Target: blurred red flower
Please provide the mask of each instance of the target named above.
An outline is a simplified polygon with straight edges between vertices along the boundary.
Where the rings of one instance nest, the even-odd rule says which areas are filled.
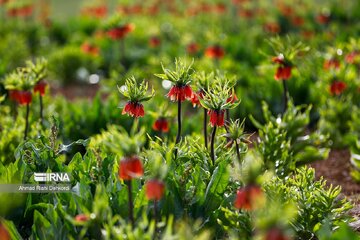
[[[267,231],[266,235],[265,236],[265,240],[288,240],[289,238],[278,228],[274,227]]]
[[[142,104],[138,102],[133,102],[129,101],[125,106],[123,109],[122,114],[128,114],[128,115],[136,118],[139,117],[143,117],[144,115],[144,108]]]
[[[345,60],[348,64],[352,64],[356,62],[356,60],[359,60],[360,58],[360,52],[358,51],[354,51],[350,53],[345,56]]]
[[[176,86],[172,86],[167,96],[172,101],[183,101],[186,99],[191,100],[192,96],[193,96],[193,92],[190,86],[188,85],[182,86],[178,86],[174,85]]]
[[[41,96],[44,96],[45,95],[46,85],[47,87],[47,82],[43,80],[40,80],[39,83],[38,81],[34,87],[34,93],[39,92]]]
[[[145,194],[148,200],[155,200],[157,201],[161,199],[164,193],[165,188],[165,184],[161,181],[156,179],[153,179],[146,182],[145,187]]]
[[[232,92],[230,96],[227,100],[227,102],[236,103],[234,102],[238,101],[238,99],[235,92],[233,92],[233,94]]]
[[[85,222],[89,220],[90,219],[88,215],[84,214],[80,214],[76,215],[74,219],[75,219],[76,222]]]
[[[31,103],[32,101],[32,95],[31,91],[18,91],[17,98],[18,96],[18,103],[21,105],[26,105]]]
[[[292,67],[290,63],[286,62],[283,56],[284,55],[278,55],[280,56],[274,57],[272,58],[272,62],[277,64],[280,66],[278,66],[275,74],[274,77],[275,80],[287,80],[291,77]]]
[[[339,95],[344,92],[344,91],[347,87],[347,84],[345,82],[341,81],[335,81],[331,84],[330,89],[331,96],[332,95]]]
[[[155,48],[159,46],[160,46],[161,42],[160,38],[156,37],[157,36],[153,36],[149,39],[149,43],[150,47]]]
[[[216,45],[208,47],[205,51],[205,56],[212,59],[220,59],[224,57],[225,53],[224,49],[222,47],[218,45]]]
[[[199,46],[198,44],[193,42],[193,43],[188,44],[186,48],[188,54],[192,55],[197,53],[199,50]]]
[[[163,132],[165,133],[169,131],[169,126],[168,122],[165,117],[161,117],[157,119],[154,123],[152,127],[155,131]]]
[[[323,66],[325,70],[334,69],[339,69],[340,67],[340,61],[334,58],[326,60],[325,61]]]
[[[266,23],[264,26],[265,31],[267,31],[267,32],[275,34],[280,32],[281,30],[280,25],[278,23],[274,22],[269,22],[271,23]]]
[[[119,174],[119,178],[123,180],[130,180],[134,178],[137,178],[142,176],[144,171],[143,168],[141,161],[137,156],[133,156],[131,157],[127,157],[123,159],[120,161]]]
[[[210,123],[212,127],[216,126],[218,127],[222,127],[224,124],[224,118],[225,110],[210,110],[209,109],[208,114],[210,117]]]
[[[247,186],[242,188],[237,191],[237,194],[235,199],[234,206],[239,209],[250,210],[252,210],[254,206],[254,204],[261,196],[262,198],[262,191],[260,187],[256,185],[249,185]]]
[[[99,54],[99,48],[96,46],[86,42],[81,45],[81,50],[85,53],[95,56],[98,56]]]
[[[107,35],[114,40],[118,40],[124,38],[127,34],[131,32],[135,29],[135,25],[130,23],[122,26],[113,28],[107,31]]]

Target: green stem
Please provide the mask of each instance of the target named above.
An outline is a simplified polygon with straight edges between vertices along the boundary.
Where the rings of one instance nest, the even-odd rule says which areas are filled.
[[[43,99],[41,95],[42,94],[39,94],[39,98],[40,110],[40,119],[42,125],[43,123]]]
[[[204,120],[203,125],[204,137],[205,147],[208,148],[208,143],[207,128],[207,109],[204,108]]]
[[[154,200],[154,214],[155,226],[154,235],[154,239],[156,239],[157,235],[157,230],[158,232],[157,225],[158,217],[157,200]]]
[[[29,125],[29,118],[30,106],[28,103],[26,106],[26,114],[25,121],[26,119],[25,125],[24,136],[24,140],[28,139],[27,138],[27,134]]]
[[[215,165],[215,154],[214,145],[216,133],[216,127],[217,129],[216,124],[213,128],[211,139],[211,157],[213,165],[214,167]]]
[[[176,139],[176,143],[177,145],[180,141],[181,137],[181,102],[182,101],[178,100],[178,130]],[[177,155],[178,151],[179,150],[175,149],[175,158],[177,158]]]
[[[235,140],[235,144],[237,156],[239,164],[240,167],[242,163],[239,149],[239,145],[237,141],[238,140]]]
[[[282,80],[283,84],[283,95],[284,93],[283,97],[284,101],[283,99],[284,103],[284,110],[283,112],[285,113],[287,109],[288,103],[288,89],[287,85],[286,80]]]
[[[131,224],[132,228],[134,228],[135,223],[133,213],[133,208],[132,191],[132,184],[131,180],[127,180],[129,181],[126,181],[126,183],[128,186],[128,200],[129,216],[129,220]]]

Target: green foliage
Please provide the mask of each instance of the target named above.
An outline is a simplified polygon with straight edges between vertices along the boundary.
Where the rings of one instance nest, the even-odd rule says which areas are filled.
[[[344,99],[334,98],[332,99],[328,99],[327,101],[320,110],[319,130],[322,134],[329,135],[331,141],[331,145],[336,148],[342,148],[350,144],[346,137],[350,132],[349,121],[353,112],[353,107],[348,99]]]
[[[164,80],[166,80],[170,81],[177,86],[182,86],[190,84],[192,80],[192,75],[194,70],[192,69],[193,61],[189,64],[188,64],[184,61],[176,57],[175,62],[175,70],[168,69],[166,68],[162,65],[163,74],[156,74],[154,75]]]
[[[54,51],[49,58],[49,69],[54,76],[63,84],[68,84],[73,83],[79,80],[85,80],[79,74],[79,72],[82,68],[85,72],[85,75],[94,72],[98,67],[100,63],[98,57],[83,53],[80,48],[76,47],[68,46],[61,49]]]
[[[148,88],[148,83],[146,82],[141,82],[139,85],[138,83],[134,76],[130,77],[131,78],[126,79],[125,83],[124,88],[118,87],[119,92],[126,98],[130,101],[133,102],[140,102],[149,101],[155,94],[155,92],[153,88],[152,91],[150,95],[147,94]]]
[[[299,106],[294,106],[292,102],[290,101],[286,112],[281,116],[276,117],[271,115],[267,104],[263,102],[263,113],[266,124],[262,125],[251,117],[251,119],[255,126],[259,127],[259,143],[255,146],[261,154],[266,168],[269,169],[274,169],[277,175],[283,178],[287,176],[298,167],[316,160],[326,159],[330,150],[326,146],[327,137],[317,132],[306,134],[307,128],[310,120],[309,115],[311,107]]]
[[[290,222],[297,236],[301,239],[309,239],[315,236],[324,223],[326,222],[333,231],[340,225],[349,221],[350,219],[347,215],[347,211],[353,206],[344,199],[339,199],[339,195],[341,190],[339,186],[335,187],[332,186],[326,187],[326,181],[322,179],[315,181],[315,169],[304,167],[297,170],[294,175],[290,176],[286,180],[278,178],[276,178],[266,184],[265,185],[265,190],[269,197],[276,196],[281,196],[282,200],[284,204],[292,202],[296,204],[298,215]]]

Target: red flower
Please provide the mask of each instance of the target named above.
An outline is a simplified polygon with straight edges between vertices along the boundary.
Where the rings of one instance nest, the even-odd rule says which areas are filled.
[[[330,20],[330,15],[320,14],[319,13],[316,17],[316,21],[320,24],[327,24]]]
[[[274,76],[275,80],[287,80],[291,77],[291,73],[292,67],[290,66],[279,66],[277,69],[277,70]]]
[[[188,44],[186,49],[188,54],[192,55],[195,54],[199,51],[199,47],[197,43],[190,43],[189,46]]]
[[[164,193],[165,188],[165,184],[161,181],[156,179],[151,179],[153,180],[149,180],[145,185],[145,193],[148,200],[157,200],[157,201],[161,199]]]
[[[216,45],[208,47],[205,51],[205,56],[212,59],[220,59],[224,57],[225,53],[225,52],[222,47],[218,45]]]
[[[332,95],[339,95],[344,92],[344,91],[347,87],[347,84],[345,82],[341,81],[335,81],[331,84],[330,89],[331,96]]]
[[[338,69],[340,68],[340,64],[339,60],[332,58],[334,59],[325,60],[324,64],[323,66],[325,70],[328,70],[332,68],[334,69]]]
[[[0,222],[0,239],[3,240],[11,240],[10,235],[8,231],[4,225]]]
[[[213,128],[215,126],[220,127],[224,125],[224,116],[225,110],[209,110],[208,113],[209,116],[210,114],[210,123]]]
[[[107,35],[114,40],[118,40],[124,38],[127,34],[131,32],[135,29],[135,25],[131,24],[125,24],[125,25],[118,27],[113,28],[109,30],[108,29]]]
[[[40,80],[34,87],[34,93],[39,92],[41,96],[44,96],[45,94],[45,90],[47,85],[46,81],[42,80]]]
[[[223,3],[217,3],[214,8],[215,12],[219,14],[221,14],[225,12],[226,12],[226,5]]]
[[[265,240],[288,240],[288,237],[278,228],[274,227],[267,231],[267,232],[265,236]]]
[[[227,100],[227,102],[236,103],[234,102],[238,101],[238,99],[234,91],[233,94],[232,92],[230,96]]]
[[[292,66],[288,63],[285,60],[283,56],[284,55],[280,55],[276,57],[271,58],[273,63],[277,63],[279,65],[274,76],[275,80],[288,80],[291,76]]]
[[[77,214],[79,215],[75,216],[75,221],[78,222],[85,222],[89,220],[90,219],[88,215],[84,214]]]
[[[150,47],[155,48],[159,46],[160,46],[161,42],[161,41],[158,37],[154,36],[150,38],[149,43]]]
[[[122,112],[122,114],[128,114],[128,115],[136,118],[139,117],[143,117],[144,115],[144,108],[142,104],[138,102],[133,102],[129,101],[125,106]]]
[[[191,99],[193,95],[193,92],[190,86],[188,85],[182,86],[178,86],[174,85],[176,86],[172,86],[167,96],[172,101],[183,101],[186,99]]]
[[[264,26],[265,31],[266,31],[270,33],[275,33],[273,34],[279,33],[281,29],[280,28],[279,24],[275,22],[271,23],[266,23]]]
[[[31,91],[18,91],[18,103],[21,105],[26,105],[31,103],[32,101],[32,95]]]
[[[235,207],[239,209],[250,210],[252,210],[254,207],[254,202],[257,201],[262,194],[262,191],[260,187],[256,185],[249,185],[245,187],[238,190],[234,204]]]
[[[119,173],[119,178],[123,180],[130,180],[134,178],[137,178],[142,176],[144,171],[143,172],[143,167],[141,162],[139,158],[135,156],[131,157],[129,157],[125,158],[120,161]]]
[[[292,23],[295,25],[293,26],[302,27],[300,26],[304,25],[305,19],[300,16],[296,16],[292,18]]]
[[[99,48],[94,45],[89,44],[89,43],[86,42],[81,45],[81,50],[85,53],[95,56],[98,56],[99,54]]]
[[[9,90],[9,95],[10,99],[14,101],[19,102],[19,91],[17,90]]]
[[[161,117],[157,119],[153,125],[152,128],[156,131],[164,132],[165,133],[169,131],[169,127],[168,122],[166,119],[166,118]]]
[[[350,53],[345,56],[345,60],[348,64],[352,64],[358,60],[360,56],[360,52],[358,51],[354,51]]]

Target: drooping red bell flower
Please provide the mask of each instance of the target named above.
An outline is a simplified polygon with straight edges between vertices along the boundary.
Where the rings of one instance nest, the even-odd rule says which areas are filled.
[[[18,91],[18,103],[21,105],[26,105],[31,103],[32,101],[32,95],[31,91],[27,91],[23,90],[22,91]]]
[[[224,57],[225,53],[224,49],[222,47],[218,45],[216,45],[208,47],[205,51],[205,56],[212,59],[220,59]]]
[[[281,30],[280,25],[278,23],[274,22],[268,22],[270,23],[266,23],[264,26],[265,31],[269,32],[270,33],[276,34],[280,32]]]
[[[45,95],[46,85],[47,87],[47,82],[44,80],[40,80],[34,87],[34,93],[39,92],[41,96],[44,96]]]
[[[287,80],[291,77],[291,73],[292,67],[290,66],[279,66],[276,71],[275,75],[274,76],[275,80]]]
[[[179,86],[173,85],[175,86],[172,86],[167,96],[172,101],[185,101],[185,99],[186,99],[190,100],[193,95],[193,92],[190,86],[189,85]]]
[[[279,229],[280,228],[274,227],[267,231],[267,232],[265,236],[265,240],[286,240],[290,239]]]
[[[275,80],[288,80],[291,76],[292,67],[290,63],[286,62],[283,55],[278,55],[280,56],[274,57],[272,58],[272,62],[278,64],[274,77]]]
[[[112,39],[114,40],[118,40],[124,38],[127,34],[131,32],[135,29],[135,25],[130,23],[131,24],[125,24],[125,25],[113,28],[107,31],[107,35]]]
[[[330,16],[329,14],[325,14],[321,13],[320,15],[319,13],[316,17],[316,21],[320,24],[326,24],[330,22]]]
[[[89,220],[90,218],[88,215],[84,214],[80,214],[76,215],[74,219],[75,219],[76,222],[85,222]]]
[[[223,3],[217,3],[214,8],[214,11],[219,14],[222,14],[226,12],[226,5]]]
[[[218,127],[222,127],[224,124],[224,118],[225,110],[210,110],[209,109],[208,114],[210,117],[210,123],[212,127],[216,126]]]
[[[227,100],[227,102],[236,103],[234,102],[238,101],[238,99],[235,92],[233,92],[233,94],[232,92],[230,96]]]
[[[193,42],[193,43],[188,44],[186,48],[188,54],[192,55],[197,53],[199,51],[199,47],[198,44]]]
[[[82,44],[81,47],[82,52],[86,53],[93,56],[98,56],[99,54],[99,48],[96,46],[86,42]]]
[[[157,119],[154,123],[152,127],[155,131],[157,131],[165,133],[169,131],[169,125],[167,120],[166,119],[166,118],[161,117]]]
[[[133,102],[129,101],[129,103],[128,101],[123,109],[122,114],[128,114],[128,115],[136,118],[139,117],[143,117],[144,115],[144,108],[142,104],[138,102]]]
[[[145,187],[145,194],[147,199],[150,200],[155,200],[157,201],[161,199],[164,193],[165,188],[165,184],[161,181],[156,179],[153,179],[146,182]]]
[[[141,161],[137,156],[133,156],[131,157],[127,157],[125,158],[120,161],[119,174],[119,178],[123,180],[130,180],[134,178],[138,178],[142,176],[144,171],[143,168]]]
[[[19,102],[19,91],[17,90],[9,90],[9,96],[10,100],[17,102]]]
[[[347,84],[345,82],[341,81],[335,81],[331,84],[330,89],[331,96],[332,95],[339,95],[344,92],[344,91],[347,87]]]
[[[323,66],[325,70],[335,69],[339,69],[340,67],[340,61],[334,58],[326,60],[325,61]]]
[[[256,185],[249,185],[245,187],[238,190],[237,193],[234,203],[234,206],[238,209],[251,210],[254,208],[254,204],[258,199],[258,198],[262,197],[262,191],[260,187]]]
[[[356,62],[355,61],[360,59],[360,52],[358,51],[354,51],[350,53],[345,56],[345,60],[348,64],[352,64]]]
[[[3,240],[11,240],[9,232],[4,225],[0,222],[0,239]]]
[[[154,48],[158,48],[156,47],[160,46],[161,42],[160,38],[156,37],[157,36],[153,36],[149,39],[149,43],[150,47]]]

